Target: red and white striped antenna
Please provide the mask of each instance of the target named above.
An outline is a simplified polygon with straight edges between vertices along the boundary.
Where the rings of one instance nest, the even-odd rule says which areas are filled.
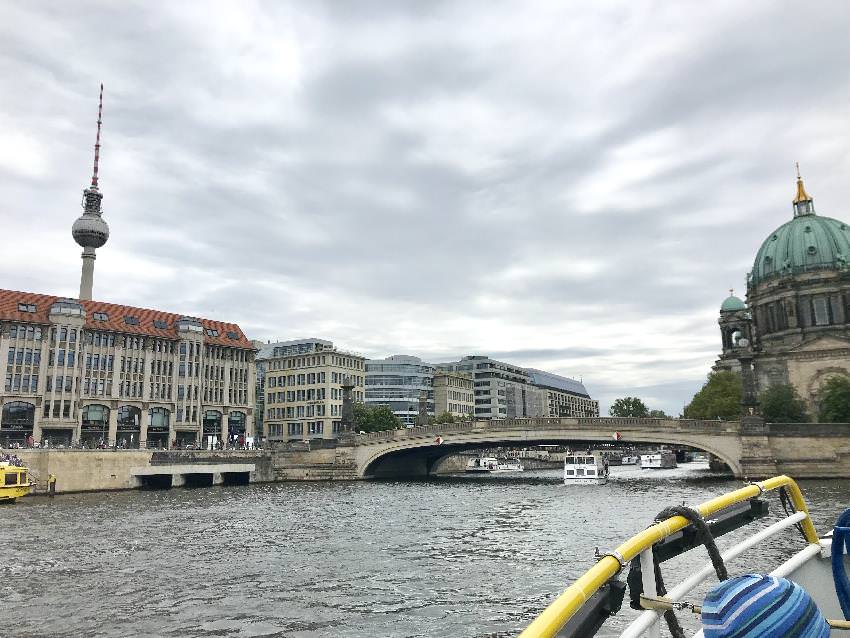
[[[100,140],[102,121],[103,88],[102,82],[100,85],[100,92],[98,113],[97,126],[97,132],[94,158],[93,173],[91,186],[96,189],[98,186],[98,172],[99,162]]]

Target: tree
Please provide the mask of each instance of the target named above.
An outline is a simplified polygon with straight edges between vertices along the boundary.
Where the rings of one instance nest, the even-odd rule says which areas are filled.
[[[642,400],[636,397],[617,398],[609,409],[609,415],[616,417],[630,417],[645,418],[649,416],[649,410]]]
[[[662,419],[667,419],[671,418],[662,410],[657,409],[649,410],[649,418]]]
[[[806,423],[809,419],[806,410],[806,404],[800,397],[794,387],[789,385],[776,385],[770,387],[759,396],[763,415],[766,421],[774,423]]]
[[[434,419],[434,423],[439,424],[455,423],[455,418],[451,413],[447,412],[443,412]]]
[[[393,413],[389,407],[384,405],[370,406],[363,403],[356,403],[353,405],[354,417],[354,425],[355,431],[372,432],[399,429],[403,427],[401,420]]]
[[[363,403],[357,403],[353,404],[354,426],[354,430],[357,432],[371,432],[371,413],[370,408]]]
[[[819,418],[821,422],[830,423],[850,423],[850,378],[842,376],[832,376],[821,386],[820,397],[820,413]]]
[[[684,417],[692,419],[712,419],[735,420],[741,417],[742,382],[740,374],[728,371],[711,372],[702,388],[695,394],[692,400],[684,409]]]
[[[385,405],[377,405],[372,408],[372,413],[371,417],[373,426],[373,431],[379,431],[399,429],[403,428],[404,424],[399,417],[395,415],[389,407]]]

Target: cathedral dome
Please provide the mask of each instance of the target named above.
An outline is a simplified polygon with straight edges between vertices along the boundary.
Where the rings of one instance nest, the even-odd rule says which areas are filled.
[[[746,306],[743,300],[733,295],[729,295],[723,302],[721,306],[721,312],[734,312],[744,310],[746,310]]]
[[[771,278],[819,270],[841,270],[846,269],[850,255],[850,226],[838,220],[831,218],[809,214],[798,216],[775,230],[763,243],[756,256],[752,272],[751,283],[756,284]]]
[[[797,194],[793,201],[794,218],[776,229],[762,244],[756,256],[750,280],[751,284],[755,285],[769,279],[790,276],[806,272],[828,270],[845,270],[850,259],[850,226],[836,219],[816,215],[812,198],[806,191],[798,168],[797,183]]]

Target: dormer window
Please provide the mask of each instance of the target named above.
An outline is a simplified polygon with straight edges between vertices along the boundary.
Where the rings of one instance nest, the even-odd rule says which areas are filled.
[[[168,327],[166,322],[162,320],[157,319],[153,321],[153,324],[155,328],[163,330],[167,330]]]
[[[133,316],[124,316],[124,321],[126,325],[132,325],[134,326],[139,325],[139,320],[137,317]]]
[[[36,305],[32,304],[24,303],[18,303],[18,310],[21,312],[36,313]]]
[[[92,316],[94,320],[101,321],[107,321],[108,317],[107,313],[99,312],[95,312]]]
[[[239,336],[236,332],[230,331],[229,330],[226,334],[227,337],[232,340],[239,340]]]
[[[214,337],[218,337],[220,332],[216,329],[209,328],[207,329],[206,330],[206,334],[209,336]]]

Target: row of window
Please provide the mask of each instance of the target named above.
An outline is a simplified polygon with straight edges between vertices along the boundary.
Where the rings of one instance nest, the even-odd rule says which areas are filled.
[[[290,437],[303,436],[305,429],[305,424],[308,435],[321,435],[324,431],[324,421],[308,421],[306,422],[292,422],[285,424],[269,424],[268,429],[268,435],[272,437],[283,437],[285,432]],[[342,423],[339,421],[332,421],[332,430],[335,435],[342,430]]]
[[[315,401],[327,399],[327,388],[309,388],[311,389],[271,393],[266,396],[269,403],[279,403],[301,401]],[[337,398],[333,392],[331,397]]]
[[[281,387],[301,385],[306,385],[325,384],[327,379],[325,371],[324,372],[311,373],[283,376],[268,376],[268,385],[271,387]],[[348,375],[336,372],[331,372],[330,377],[332,383],[337,384],[342,384]],[[364,377],[355,375],[349,377],[356,387],[362,387],[364,382]]]
[[[48,376],[46,380],[46,391],[50,392],[51,391],[62,392],[63,390],[66,392],[70,392],[72,388],[74,376],[72,375],[61,375],[56,377],[54,383],[54,377]]]
[[[323,404],[316,405],[279,407],[267,409],[267,417],[270,419],[317,417],[327,416],[327,406]],[[340,415],[340,406],[331,405],[330,411],[332,416]]]
[[[8,364],[26,365],[40,365],[40,357],[41,353],[39,349],[25,348],[16,349],[10,348],[8,352],[7,361]]]
[[[7,374],[5,381],[5,392],[36,392],[38,389],[38,374],[23,374]]]
[[[38,326],[24,325],[10,325],[10,339],[42,340],[42,328]]]

